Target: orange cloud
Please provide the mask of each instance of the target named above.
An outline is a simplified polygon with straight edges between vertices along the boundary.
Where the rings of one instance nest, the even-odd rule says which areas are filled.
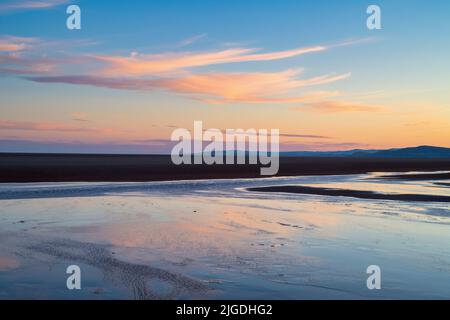
[[[154,54],[147,55],[133,54],[129,57],[115,56],[105,56],[97,55],[92,57],[97,60],[108,64],[101,73],[105,76],[133,76],[158,75],[180,71],[190,68],[212,65],[231,63],[255,61],[264,61],[284,59],[309,53],[327,50],[325,46],[316,46],[314,47],[297,49],[267,53],[254,53],[256,49],[240,48],[228,49],[219,51],[215,51],[195,53],[190,52]]]
[[[294,70],[287,70],[287,71],[268,73],[213,73],[193,75],[186,77],[171,79],[163,79],[155,82],[159,87],[179,93],[194,94],[196,98],[209,103],[228,103],[232,102],[253,103],[293,103],[306,102],[334,95],[336,93],[324,92],[317,92],[302,96],[286,97],[280,97],[280,95],[287,93],[291,90],[309,86],[319,85],[341,80],[347,78],[350,74],[340,75],[327,75],[306,79],[296,79],[300,71]]]

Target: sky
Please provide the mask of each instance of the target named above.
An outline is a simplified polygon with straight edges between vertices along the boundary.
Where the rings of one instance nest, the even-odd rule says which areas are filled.
[[[450,2],[446,0],[344,1],[314,0],[249,1],[176,0],[129,1],[121,0],[0,0],[0,152],[90,152],[113,153],[166,153],[170,151],[170,135],[177,127],[192,130],[194,120],[201,120],[205,129],[280,129],[281,151],[316,151],[391,148],[424,145],[450,147],[450,18]],[[77,4],[81,10],[81,30],[69,30],[66,25],[68,5]],[[366,9],[373,3],[381,8],[381,30],[368,30]]]

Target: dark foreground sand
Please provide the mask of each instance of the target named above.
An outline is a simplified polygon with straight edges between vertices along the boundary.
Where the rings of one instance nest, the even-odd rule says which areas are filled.
[[[58,182],[73,181],[94,182],[98,181],[113,182],[120,182],[127,181],[131,182],[150,181],[205,179],[252,178],[260,177],[260,165],[185,165],[177,166],[172,164],[170,156],[148,155],[92,155],[60,154],[10,154],[2,153],[0,157],[0,182]],[[278,176],[323,175],[356,174],[371,172],[439,171],[450,170],[450,159],[394,159],[331,157],[327,158],[317,157],[281,157]]]
[[[277,192],[290,193],[314,195],[335,196],[340,196],[358,198],[363,199],[384,200],[409,201],[432,202],[450,202],[450,196],[419,194],[395,194],[379,193],[371,191],[325,188],[319,187],[297,186],[291,186],[288,185],[284,186],[272,186],[266,187],[248,188],[249,191],[266,192]]]

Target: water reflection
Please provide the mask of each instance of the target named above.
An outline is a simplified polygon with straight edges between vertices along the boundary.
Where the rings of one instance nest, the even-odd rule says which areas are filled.
[[[64,266],[79,263],[85,272],[88,290],[79,293],[78,298],[96,299],[109,298],[267,298],[305,299],[313,298],[450,298],[450,289],[447,283],[450,276],[450,240],[449,211],[445,204],[362,200],[351,198],[245,192],[246,187],[279,184],[305,184],[397,192],[424,192],[425,181],[414,183],[370,181],[371,175],[278,178],[261,180],[241,180],[114,184],[40,184],[1,186],[0,233],[0,298],[75,298],[61,288],[65,283]],[[381,265],[383,271],[383,289],[380,293],[365,289],[365,268],[371,264]]]

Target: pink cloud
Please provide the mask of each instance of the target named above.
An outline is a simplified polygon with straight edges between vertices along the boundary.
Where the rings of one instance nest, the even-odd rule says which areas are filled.
[[[64,124],[55,123],[33,122],[26,122],[3,120],[0,119],[0,130],[9,130],[32,131],[47,131],[70,132],[105,132],[110,130],[90,128],[76,126]]]
[[[353,102],[337,101],[322,101],[310,103],[296,109],[303,111],[308,111],[324,113],[347,112],[377,112],[382,111],[387,109],[382,106],[366,104]]]
[[[38,41],[36,38],[21,37],[9,36],[4,36],[0,38],[0,52],[15,52],[22,51],[26,49],[29,49],[32,45]]]
[[[73,46],[77,47],[94,44],[93,42],[85,40],[73,40],[47,41],[36,38],[11,36],[0,36],[0,73],[13,75],[46,74],[53,74],[65,72],[67,67],[72,68],[76,66],[78,70],[82,70],[83,66],[87,69],[91,68],[92,59],[83,55],[79,56],[71,56],[64,53],[58,52],[58,49],[62,51]],[[47,53],[51,51],[51,56]]]
[[[45,58],[26,57],[20,54],[16,53],[11,53],[6,55],[0,55],[0,71],[1,73],[21,75],[22,74],[37,74],[48,73],[56,70],[59,65],[63,64],[61,60],[50,58]]]
[[[189,94],[192,98],[213,104],[228,103],[305,103],[335,96],[336,92],[315,92],[303,95],[285,97],[280,95],[288,93],[292,90],[310,86],[315,86],[346,79],[350,74],[338,75],[327,75],[304,79],[296,79],[300,72],[296,70],[287,70],[287,71],[268,73],[212,73],[192,75],[185,77],[161,79],[156,80],[128,78],[123,79],[102,77],[72,76],[38,77],[29,77],[32,81],[44,83],[61,83],[96,86],[116,89],[139,90],[146,91],[156,89],[162,89],[181,94]]]

